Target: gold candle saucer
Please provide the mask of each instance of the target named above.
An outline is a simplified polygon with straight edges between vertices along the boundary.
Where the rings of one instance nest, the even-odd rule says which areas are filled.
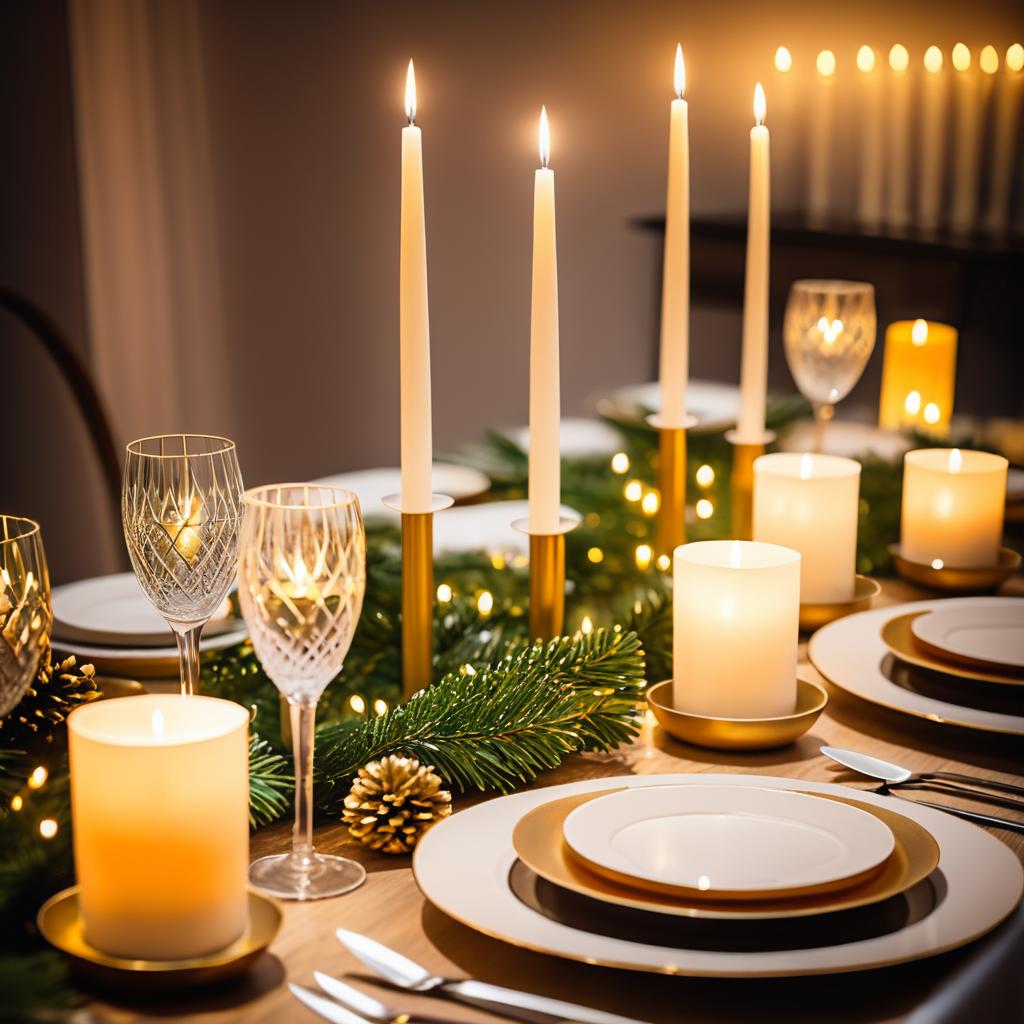
[[[827,704],[828,696],[824,688],[808,679],[797,677],[797,706],[791,715],[769,718],[718,718],[687,713],[675,709],[671,703],[672,679],[651,685],[646,694],[649,707],[664,730],[681,741],[711,748],[729,750],[756,750],[780,747],[792,742],[811,728]]]
[[[70,958],[74,970],[95,980],[114,984],[121,988],[133,986],[143,987],[149,992],[199,985],[220,981],[243,972],[266,950],[279,931],[284,915],[274,900],[254,890],[248,890],[249,928],[245,934],[229,947],[205,956],[185,960],[161,961],[123,959],[103,952],[90,945],[85,938],[78,902],[78,886],[73,886],[58,893],[45,902],[37,914],[37,926],[45,939]]]
[[[800,604],[799,626],[800,632],[810,632],[828,623],[847,615],[868,609],[874,599],[882,590],[879,582],[866,576],[858,574],[855,578],[854,594],[852,599],[845,602],[814,604]]]
[[[976,568],[948,567],[938,564],[925,564],[910,561],[901,556],[899,544],[891,544],[888,549],[897,572],[906,580],[927,588],[952,593],[980,593],[994,590],[1018,571],[1022,560],[1021,553],[1006,547],[1001,548],[997,562],[994,566]]]

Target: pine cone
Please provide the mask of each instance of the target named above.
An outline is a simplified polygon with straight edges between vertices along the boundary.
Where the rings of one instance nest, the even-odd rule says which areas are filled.
[[[342,822],[348,826],[350,834],[372,849],[389,854],[410,853],[425,831],[438,821],[451,813],[451,794],[442,788],[442,781],[431,766],[424,766],[414,758],[391,755],[379,761],[372,761],[360,770],[344,803]]]

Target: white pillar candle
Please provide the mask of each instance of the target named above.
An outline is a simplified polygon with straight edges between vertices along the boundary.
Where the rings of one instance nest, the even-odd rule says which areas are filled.
[[[227,946],[240,937],[247,926],[248,816],[248,710],[233,702],[202,696],[144,695],[83,706],[69,716],[68,725],[75,866],[86,941],[107,953],[130,959],[176,960],[204,956]]]
[[[910,104],[909,52],[902,44],[894,44],[890,50],[888,60],[890,70],[887,99],[889,110],[888,153],[888,172],[886,192],[886,220],[893,227],[901,229],[909,224]]]
[[[738,440],[756,442],[764,433],[767,380],[770,233],[770,175],[769,132],[765,125],[766,101],[761,83],[757,83],[754,96],[754,114],[756,123],[750,133],[750,154],[747,245],[746,256],[741,377],[741,400],[737,431]]]
[[[668,427],[682,427],[686,421],[686,392],[688,373],[688,348],[690,269],[688,103],[683,97],[685,89],[685,70],[681,45],[677,45],[674,80],[676,97],[671,104],[665,239],[664,244],[660,354],[661,421]]]
[[[528,512],[530,532],[534,534],[553,534],[558,532],[560,520],[560,391],[558,299],[557,278],[554,173],[549,167],[550,139],[546,109],[542,107],[539,129],[540,167],[535,173],[531,318]]]
[[[432,430],[430,356],[422,149],[421,129],[414,123],[416,108],[416,93],[413,63],[410,59],[407,73],[406,108],[409,124],[402,130],[402,170],[400,248],[400,364],[401,498],[403,511],[412,513],[429,512],[432,507]]]
[[[792,548],[800,553],[800,600],[802,604],[829,604],[849,601],[853,599],[856,570],[856,546],[861,465],[852,459],[818,454],[774,453],[757,458],[754,463],[753,540]]]
[[[1008,461],[1000,455],[959,449],[920,449],[905,454],[901,522],[901,555],[910,561],[939,568],[977,568],[995,565],[998,561],[1003,531]]]
[[[981,132],[981,119],[979,107],[980,83],[977,69],[972,69],[970,50],[964,43],[957,43],[952,50],[952,60],[956,73],[954,80],[956,116],[954,138],[954,178],[950,225],[955,232],[966,233],[973,228],[976,210]]]
[[[795,704],[799,609],[800,554],[786,547],[747,541],[705,541],[679,546],[674,553],[674,591],[673,698],[676,709],[689,713],[717,717],[756,718],[792,714]]]
[[[1016,141],[1020,114],[1021,96],[1024,85],[1024,46],[1018,43],[1010,46],[1006,53],[1004,68],[999,80],[995,105],[989,197],[984,226],[992,234],[1008,234]]]
[[[859,140],[860,156],[860,176],[858,196],[858,215],[860,224],[875,229],[882,221],[883,173],[883,109],[882,78],[880,70],[876,68],[876,54],[869,45],[861,45],[855,61],[860,72],[859,79],[861,110],[861,131]]]
[[[817,81],[814,88],[811,134],[809,152],[810,156],[808,212],[812,220],[823,221],[830,213],[830,190],[834,78],[836,67],[835,54],[829,50],[822,50],[816,57]]]
[[[921,136],[918,201],[918,224],[924,228],[932,231],[939,227],[942,204],[943,174],[945,166],[945,125],[947,106],[947,75],[943,70],[943,52],[936,46],[930,46],[925,52],[923,60],[925,75],[922,83],[921,112]]]

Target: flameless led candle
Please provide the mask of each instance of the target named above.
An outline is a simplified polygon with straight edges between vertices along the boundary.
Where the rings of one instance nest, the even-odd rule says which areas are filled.
[[[87,705],[73,711],[68,720],[75,867],[85,939],[99,950],[128,959],[176,960],[204,956],[231,945],[247,928],[248,814],[248,709],[232,702],[203,696],[143,695]]]
[[[886,211],[888,224],[897,228],[906,228],[909,219],[910,83],[908,74],[909,54],[905,46],[897,43],[890,50],[888,57],[890,72],[888,84],[889,129],[887,146],[889,150]]]
[[[918,220],[921,227],[932,230],[939,226],[945,161],[945,123],[947,100],[947,75],[943,72],[943,52],[934,44],[925,51],[923,62],[926,74],[922,89],[921,138],[918,205]]]
[[[690,283],[689,252],[690,246],[688,116],[688,105],[685,99],[685,69],[681,45],[677,45],[674,73],[676,97],[671,104],[665,241],[664,245],[660,357],[661,424],[666,427],[680,427],[686,424],[686,392],[688,372],[689,293]]]
[[[979,108],[980,83],[977,72],[971,68],[971,56],[969,48],[964,43],[957,43],[952,49],[952,62],[956,71],[955,80],[956,105],[954,183],[950,225],[956,232],[967,233],[973,226],[976,209],[981,130],[981,112]]]
[[[549,535],[558,533],[560,524],[560,399],[559,332],[555,218],[554,172],[548,166],[550,151],[550,136],[546,108],[542,108],[539,125],[540,168],[535,173],[532,284],[530,371],[530,432],[528,498],[529,531],[534,534]]]
[[[995,565],[998,561],[1003,531],[1008,461],[1000,455],[955,449],[924,449],[908,452],[904,459],[901,528],[901,555],[909,561],[941,568],[981,568]]]
[[[402,510],[408,514],[432,511],[432,429],[430,355],[422,150],[421,129],[415,125],[416,91],[413,63],[410,59],[407,75],[405,103],[409,124],[402,130],[402,169],[400,247],[400,308],[401,494]]]
[[[947,435],[953,409],[956,367],[957,330],[949,325],[919,319],[914,321],[896,321],[886,329],[879,422],[880,427],[891,430],[912,427],[941,436]]]
[[[870,46],[863,44],[857,52],[856,62],[859,72],[861,99],[862,127],[860,139],[861,160],[858,205],[860,223],[870,227],[877,226],[882,220],[883,170],[882,116],[883,104],[881,75],[876,70],[876,55]]]
[[[851,459],[820,454],[774,453],[759,457],[754,463],[753,534],[755,540],[791,548],[800,553],[800,601],[804,604],[829,604],[851,601],[854,593],[856,545],[861,464]]]
[[[822,50],[816,57],[817,81],[814,93],[813,117],[809,151],[810,155],[809,194],[808,207],[811,218],[820,221],[827,217],[830,211],[830,171],[832,140],[832,111],[836,58],[831,50]]]
[[[1010,46],[1006,53],[1004,69],[999,82],[994,121],[993,151],[988,205],[985,223],[989,232],[996,234],[1008,232],[1013,175],[1013,165],[1022,91],[1024,87],[1024,46],[1018,43]]]
[[[795,707],[799,613],[800,553],[777,545],[745,541],[703,541],[677,547],[674,556],[674,669],[673,698],[676,709],[689,713],[717,717],[754,718],[790,715]]]

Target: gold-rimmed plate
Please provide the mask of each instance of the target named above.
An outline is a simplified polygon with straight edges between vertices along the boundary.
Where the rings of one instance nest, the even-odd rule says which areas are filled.
[[[588,871],[567,849],[562,836],[563,821],[574,809],[593,800],[622,790],[618,788],[570,795],[538,806],[523,816],[513,830],[512,843],[518,858],[536,874],[559,887],[604,902],[631,909],[690,918],[751,920],[809,916],[869,905],[900,894],[927,877],[939,863],[939,848],[929,832],[911,819],[890,810],[859,801],[822,794],[813,796],[846,804],[873,815],[891,830],[896,843],[893,852],[877,873],[848,889],[811,896],[776,900],[718,901],[699,898],[691,899],[632,889]]]
[[[1024,677],[992,671],[978,666],[972,666],[939,659],[924,649],[916,640],[912,631],[913,622],[918,616],[930,613],[929,609],[895,616],[886,621],[881,629],[881,638],[892,653],[901,660],[922,669],[961,679],[999,685],[1024,686]]]
[[[1001,674],[1024,675],[1024,599],[1007,597],[996,607],[967,606],[955,610],[937,609],[923,616],[916,617],[911,627],[915,643],[924,651],[939,659]]]

